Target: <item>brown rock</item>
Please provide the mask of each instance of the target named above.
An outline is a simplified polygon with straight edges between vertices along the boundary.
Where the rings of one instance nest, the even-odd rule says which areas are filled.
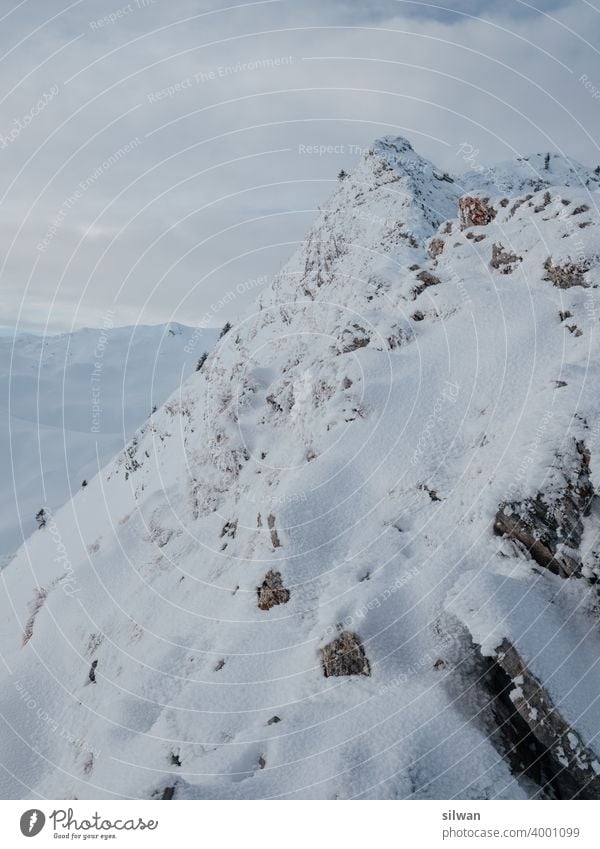
[[[343,631],[340,636],[320,650],[321,660],[325,677],[356,675],[370,676],[370,665],[360,640],[357,634],[349,631]]]
[[[496,216],[496,212],[493,207],[489,204],[489,198],[484,198],[469,196],[465,196],[459,199],[459,211],[461,226],[461,230],[471,226],[484,226],[491,222]]]
[[[267,573],[261,586],[257,588],[258,600],[258,605],[259,609],[266,611],[277,605],[288,603],[290,597],[290,593],[288,589],[283,586],[282,577],[280,572],[275,572],[271,570]]]
[[[429,242],[428,249],[428,253],[430,258],[434,259],[442,253],[444,249],[445,243],[443,239],[439,238],[434,238]]]
[[[561,265],[555,265],[549,256],[543,265],[547,273],[544,279],[553,282],[554,286],[565,289],[577,286],[587,288],[591,285],[585,282],[584,275],[592,266],[592,259],[585,259],[577,263],[570,261],[565,262]]]
[[[505,251],[503,245],[500,243],[494,243],[492,247],[492,252],[491,267],[495,269],[501,269],[503,273],[511,273],[513,270],[513,263],[520,262],[522,261],[522,257]]]

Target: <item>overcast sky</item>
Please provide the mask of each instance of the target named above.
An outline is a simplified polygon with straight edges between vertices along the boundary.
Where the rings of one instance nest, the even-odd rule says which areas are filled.
[[[502,1],[464,0],[437,4],[403,0],[268,0],[244,4],[178,0],[44,0],[0,1],[0,217],[1,237],[0,324],[25,330],[65,330],[82,326],[176,321],[220,325],[244,311],[301,240],[342,167],[350,170],[373,139],[387,133],[406,135],[417,150],[447,170],[459,172],[467,167],[457,150],[464,141],[479,150],[476,161],[483,165],[536,150],[563,152],[590,165],[600,163],[600,10],[589,0]],[[302,152],[306,145],[333,145],[334,151],[321,156]]]

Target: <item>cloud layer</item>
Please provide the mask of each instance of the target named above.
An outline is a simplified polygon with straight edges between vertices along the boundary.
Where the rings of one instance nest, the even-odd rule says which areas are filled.
[[[374,137],[392,132],[408,136],[419,151],[454,173],[468,167],[458,149],[467,142],[481,165],[535,150],[560,151],[593,165],[598,161],[600,73],[598,69],[599,13],[588,2],[463,2],[432,4],[405,2],[302,4],[281,0],[199,9],[194,1],[52,2],[41,4],[26,1],[2,13],[2,71],[4,84],[0,107],[0,209],[3,247],[0,301],[3,325],[54,330],[101,323],[106,310],[115,310],[120,323],[178,320],[219,325],[243,312],[303,237],[317,209],[335,185],[339,169],[350,169]]]

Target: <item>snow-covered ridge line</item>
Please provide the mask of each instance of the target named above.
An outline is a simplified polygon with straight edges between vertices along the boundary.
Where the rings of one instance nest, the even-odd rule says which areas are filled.
[[[420,157],[405,140],[387,137],[375,143],[353,174],[343,177],[306,239],[249,317],[230,329],[184,386],[151,416],[122,453],[53,517],[71,569],[47,556],[51,541],[43,529],[32,536],[5,573],[1,634],[7,663],[28,693],[43,693],[45,710],[72,729],[72,743],[49,732],[27,711],[10,675],[3,681],[0,710],[10,721],[6,767],[29,791],[50,797],[235,798],[515,798],[596,794],[598,643],[596,610],[598,402],[598,179],[593,170],[542,155],[455,179]],[[543,540],[545,561],[527,546],[524,525],[537,541],[544,529],[531,518],[540,515],[553,534]],[[518,512],[520,538],[499,520],[507,505]],[[578,534],[556,530],[566,508]],[[5,795],[18,794],[12,779],[1,786]],[[542,692],[550,709],[531,703]]]

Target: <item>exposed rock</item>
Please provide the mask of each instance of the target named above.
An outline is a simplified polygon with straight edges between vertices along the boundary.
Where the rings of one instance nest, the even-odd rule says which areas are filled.
[[[513,205],[510,210],[510,215],[512,218],[516,212],[525,202],[529,201],[533,197],[531,194],[527,194],[526,196],[517,200]]]
[[[232,538],[235,538],[238,523],[236,519],[225,523],[221,531],[220,536],[222,539],[224,536],[228,536]]]
[[[281,546],[277,530],[275,526],[275,517],[273,514],[269,514],[267,521],[268,527],[270,531],[271,542],[273,546],[273,548],[277,548]]]
[[[513,723],[511,730],[512,742],[515,751],[527,748],[535,753],[539,774],[535,778],[545,791],[560,799],[600,799],[600,764],[595,754],[586,747],[578,733],[566,721],[553,704],[548,693],[528,668],[514,646],[505,639],[496,650],[495,661],[508,677],[502,689],[520,718],[521,723]]]
[[[495,269],[502,269],[502,273],[512,273],[514,263],[522,261],[522,257],[505,251],[503,245],[500,243],[494,243],[492,247],[492,253],[491,266]]]
[[[391,350],[402,347],[410,341],[411,337],[403,328],[396,327],[393,332],[387,338],[388,347]]]
[[[584,274],[591,268],[592,264],[591,259],[584,259],[577,263],[569,260],[561,265],[555,265],[549,256],[543,265],[548,274],[544,279],[553,282],[554,286],[564,289],[570,288],[574,286],[581,286],[586,288],[591,285],[584,280]]]
[[[427,484],[419,484],[418,489],[427,493],[430,497],[431,501],[438,502],[442,500],[434,489],[430,488]]]
[[[589,515],[595,496],[589,473],[590,454],[583,442],[575,442],[579,462],[573,473],[564,476],[564,485],[559,495],[550,499],[540,492],[533,498],[501,505],[495,517],[494,532],[507,537],[523,545],[531,557],[541,566],[563,577],[581,576],[582,564],[578,551],[584,531],[583,518]]]
[[[266,611],[277,605],[288,603],[290,596],[290,591],[283,585],[281,573],[270,570],[265,576],[264,580],[261,586],[257,588],[258,600],[258,605],[259,609]]]
[[[412,288],[412,299],[414,300],[424,291],[429,287],[441,284],[441,280],[436,276],[425,270],[418,273],[416,278],[422,283]]]
[[[96,669],[98,665],[98,661],[96,658],[92,663],[89,672],[88,676],[89,680],[93,683],[96,683]]]
[[[461,226],[461,230],[471,226],[484,226],[491,222],[496,216],[496,211],[489,203],[489,198],[484,198],[472,196],[464,196],[459,199],[459,211]]]
[[[321,660],[325,677],[356,675],[370,676],[370,665],[360,640],[357,634],[349,631],[343,631],[337,638],[320,650]]]
[[[30,609],[30,615],[25,625],[22,641],[22,646],[25,646],[33,636],[33,631],[36,618],[39,612],[42,608],[48,596],[48,590],[42,587],[36,587],[34,598],[33,598],[29,605]]]
[[[551,195],[549,191],[546,191],[544,194],[542,203],[534,207],[534,213],[538,213],[544,210],[551,202]]]
[[[367,346],[370,341],[370,337],[365,329],[355,323],[351,328],[344,330],[342,334],[341,349],[342,353],[349,353],[357,349]]]
[[[429,242],[428,249],[428,253],[431,259],[435,259],[443,252],[445,243],[443,239],[439,238],[434,238]]]
[[[279,723],[281,719],[279,716],[275,715],[274,716],[270,718],[267,722],[268,726]]]

